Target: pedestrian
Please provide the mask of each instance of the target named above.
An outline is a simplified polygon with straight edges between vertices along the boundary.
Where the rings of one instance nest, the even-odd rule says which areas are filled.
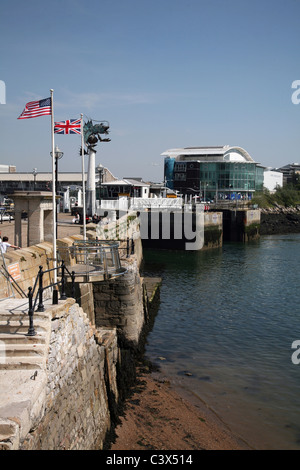
[[[72,223],[79,224],[80,222],[80,216],[78,212],[76,212],[75,216],[72,221]]]
[[[8,248],[20,249],[21,247],[13,245],[8,242],[8,237],[6,236],[5,235],[0,243],[0,248],[2,252],[2,253],[6,253]]]

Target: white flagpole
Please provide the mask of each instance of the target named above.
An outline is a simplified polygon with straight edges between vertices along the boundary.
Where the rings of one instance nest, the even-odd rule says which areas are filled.
[[[55,153],[54,130],[54,116],[53,93],[54,89],[50,89],[51,97],[51,127],[52,149],[52,193],[53,215],[53,257],[54,279],[54,283],[58,282],[57,281],[57,273],[56,269],[57,265],[56,252],[56,222],[57,224],[56,217],[56,196],[55,173]]]
[[[81,114],[81,146],[82,166],[82,183],[83,203],[83,235],[85,241],[86,239],[86,211],[85,182],[85,178],[84,159],[84,144],[83,125],[83,114]]]

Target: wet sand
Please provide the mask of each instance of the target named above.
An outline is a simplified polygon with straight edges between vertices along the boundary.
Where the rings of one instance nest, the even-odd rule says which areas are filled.
[[[249,446],[229,429],[206,404],[198,400],[189,399],[173,388],[167,378],[159,373],[150,373],[139,367],[137,382],[130,397],[126,400],[123,413],[120,418],[120,423],[115,430],[115,437],[109,449],[114,450],[210,450],[252,450]]]

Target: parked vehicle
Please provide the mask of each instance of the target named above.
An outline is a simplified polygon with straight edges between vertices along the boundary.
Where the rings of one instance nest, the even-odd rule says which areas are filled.
[[[12,214],[5,209],[7,208],[1,208],[0,206],[0,222],[2,223],[4,221],[9,221],[14,220],[14,218],[13,214]]]

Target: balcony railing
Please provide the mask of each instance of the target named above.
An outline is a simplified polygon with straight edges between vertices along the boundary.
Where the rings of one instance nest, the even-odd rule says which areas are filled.
[[[75,264],[72,268],[76,275],[81,275],[96,276],[103,275],[104,280],[114,277],[120,276],[126,272],[126,268],[122,267],[121,265],[119,253],[119,243],[115,241],[101,240],[95,239],[97,240],[81,240],[74,242],[70,250],[75,259]]]

